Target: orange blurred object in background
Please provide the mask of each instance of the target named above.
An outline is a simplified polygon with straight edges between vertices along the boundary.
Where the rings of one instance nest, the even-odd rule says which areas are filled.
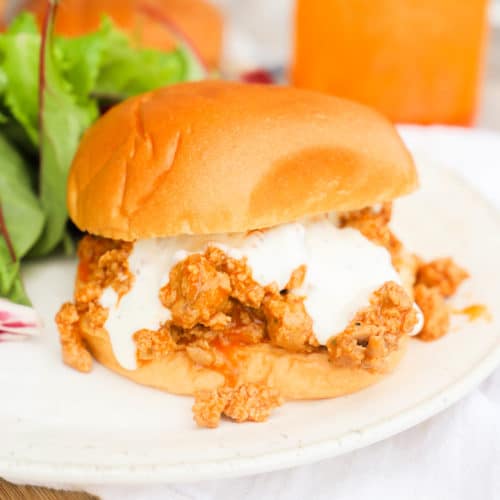
[[[217,8],[206,0],[60,0],[55,27],[57,33],[68,36],[78,36],[98,29],[104,12],[121,28],[130,34],[140,45],[166,51],[172,50],[176,45],[175,38],[168,32],[160,16],[165,16],[180,29],[198,51],[202,59],[209,69],[219,66],[222,47],[222,17]],[[33,12],[37,17],[40,25],[43,21],[48,7],[48,0],[27,0],[22,7]]]
[[[487,28],[487,0],[297,0],[295,35],[295,50],[291,78],[295,85],[322,91],[353,99],[377,108],[395,122],[469,124],[473,121],[478,101]]]

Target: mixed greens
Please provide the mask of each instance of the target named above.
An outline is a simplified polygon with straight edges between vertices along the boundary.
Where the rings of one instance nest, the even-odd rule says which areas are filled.
[[[72,250],[72,240],[67,230],[66,193],[67,173],[82,134],[98,117],[102,108],[131,96],[157,87],[202,77],[203,69],[188,47],[180,43],[176,50],[168,53],[133,46],[126,34],[117,29],[109,18],[103,18],[99,31],[75,38],[65,38],[52,34],[55,2],[51,7],[41,34],[32,15],[22,12],[0,36],[0,296],[21,304],[29,304],[29,300],[23,288],[19,273],[21,258],[46,255],[58,249]]]

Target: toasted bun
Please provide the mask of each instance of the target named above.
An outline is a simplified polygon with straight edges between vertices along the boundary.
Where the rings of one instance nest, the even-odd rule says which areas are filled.
[[[231,381],[236,385],[248,383],[262,383],[277,389],[284,399],[315,399],[336,397],[355,392],[377,382],[394,369],[404,355],[407,343],[407,336],[402,336],[397,350],[389,354],[384,372],[373,373],[366,370],[335,367],[330,363],[326,352],[314,353],[295,353],[267,344],[233,347],[231,358],[236,365],[237,378]],[[200,390],[212,390],[227,383],[223,373],[198,365],[183,351],[173,353],[161,360],[156,360],[134,370],[124,369],[115,358],[109,337],[105,329],[101,328],[90,333],[88,329],[80,331],[94,358],[113,371],[138,383],[176,394],[190,395]],[[412,293],[415,270],[414,260],[410,259],[408,254],[400,263],[400,273],[406,288]]]
[[[234,382],[236,386],[248,383],[263,383],[278,390],[282,397],[289,400],[298,399],[315,399],[336,397],[355,392],[375,383],[395,368],[405,352],[407,337],[402,337],[398,349],[389,355],[384,373],[373,373],[366,370],[334,367],[329,361],[327,353],[298,354],[265,344],[237,347],[232,354],[233,359],[237,359],[237,378]],[[138,383],[176,394],[191,395],[197,391],[215,389],[226,384],[224,375],[214,370],[203,367],[194,363],[185,352],[173,353],[161,360],[152,362],[134,370],[126,370],[119,364],[114,356],[108,335],[84,336],[94,357],[101,363],[117,373]]]
[[[417,184],[417,173],[411,157],[394,128],[382,115],[361,105],[333,97],[287,87],[242,84],[219,81],[206,81],[171,86],[130,99],[112,109],[86,132],[70,170],[68,186],[68,204],[70,216],[79,228],[101,236],[126,240],[183,234],[239,232],[266,227],[333,210],[351,210],[390,200],[413,190]]]
[[[218,10],[206,0],[61,0],[58,8],[55,26],[56,33],[68,36],[78,36],[97,30],[105,12],[123,30],[130,34],[132,39],[142,46],[168,51],[172,50],[177,44],[170,27],[175,26],[189,41],[209,68],[215,68],[219,65],[222,46],[222,17]],[[34,13],[40,25],[47,14],[48,0],[30,0],[23,8]]]

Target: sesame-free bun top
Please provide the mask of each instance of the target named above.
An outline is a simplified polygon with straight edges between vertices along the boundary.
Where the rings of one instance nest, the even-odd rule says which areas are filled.
[[[222,46],[222,17],[218,9],[207,0],[60,0],[55,21],[55,29],[58,34],[72,37],[85,34],[98,30],[104,14],[108,15],[119,28],[126,32],[137,45],[165,51],[173,50],[177,44],[175,37],[171,32],[171,26],[175,26],[189,40],[209,69],[217,67],[220,61]],[[46,15],[49,2],[45,0],[30,0],[21,7],[34,13],[41,26]]]
[[[70,171],[68,185],[68,205],[70,216],[80,229],[100,236],[125,240],[186,234],[240,232],[267,227],[330,211],[351,210],[390,200],[413,190],[417,184],[417,173],[412,159],[393,126],[380,114],[364,106],[342,99],[288,87],[211,81],[205,81],[166,87],[125,101],[102,116],[84,135]]]

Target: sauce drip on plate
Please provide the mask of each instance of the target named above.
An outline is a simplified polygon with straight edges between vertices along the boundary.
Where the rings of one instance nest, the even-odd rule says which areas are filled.
[[[463,308],[464,309],[453,310],[454,313],[466,316],[469,322],[476,321],[482,319],[487,321],[491,321],[492,317],[486,305],[482,304],[472,304]]]

